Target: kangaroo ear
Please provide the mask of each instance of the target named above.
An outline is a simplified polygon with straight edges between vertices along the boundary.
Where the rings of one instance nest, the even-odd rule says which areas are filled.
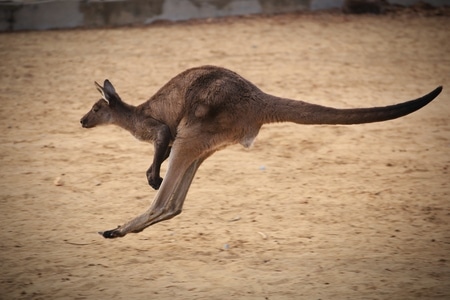
[[[105,91],[103,87],[99,84],[96,82],[95,81],[95,85],[97,89],[100,93],[102,95],[102,99],[106,101],[108,104],[108,106],[110,102],[109,101],[106,95],[105,96]]]
[[[119,101],[121,101],[119,96],[116,92],[115,89],[109,80],[106,79],[104,82],[104,86],[103,87],[96,82],[95,83],[97,89],[100,93],[102,95],[102,99],[106,101],[108,105],[112,105],[118,102]]]
[[[104,82],[104,90],[107,96],[108,95],[115,96],[117,94],[114,87],[113,86],[111,82],[107,79]]]
[[[121,101],[121,100],[114,87],[111,82],[107,79],[104,82],[103,90],[104,92],[105,98],[106,98],[108,103],[110,106],[116,104],[116,103]]]

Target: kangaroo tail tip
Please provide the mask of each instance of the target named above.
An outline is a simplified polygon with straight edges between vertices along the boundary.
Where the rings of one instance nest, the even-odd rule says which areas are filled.
[[[436,96],[440,94],[443,89],[443,86],[442,85],[438,86],[432,93],[437,95]]]

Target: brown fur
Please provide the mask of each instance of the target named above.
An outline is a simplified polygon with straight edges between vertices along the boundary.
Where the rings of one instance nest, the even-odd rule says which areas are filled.
[[[215,152],[229,145],[239,143],[246,147],[251,145],[263,124],[277,122],[294,122],[300,124],[356,124],[383,121],[400,117],[419,109],[434,99],[442,91],[441,87],[418,99],[394,105],[384,107],[349,109],[337,109],[273,96],[263,92],[253,84],[234,72],[223,68],[211,66],[205,66],[186,70],[172,79],[147,101],[136,107],[127,104],[122,101],[110,82],[106,80],[103,87],[96,85],[104,98],[95,103],[92,109],[80,121],[83,127],[88,128],[105,124],[115,124],[127,130],[140,140],[153,142],[155,149],[154,161],[147,171],[147,177],[150,185],[156,189],[160,188],[148,211],[116,229],[100,232],[106,238],[121,237],[131,232],[138,232],[153,224],[172,218],[180,213],[187,193],[194,176],[201,163]],[[160,176],[160,167],[163,161],[169,157],[169,165],[164,182]]]

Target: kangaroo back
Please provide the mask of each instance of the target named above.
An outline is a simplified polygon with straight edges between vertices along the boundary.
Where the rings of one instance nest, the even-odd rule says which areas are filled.
[[[265,123],[282,122],[292,122],[300,124],[341,124],[345,125],[378,122],[389,120],[401,117],[411,113],[421,108],[426,105],[439,95],[442,90],[441,86],[426,95],[417,99],[393,105],[380,107],[345,109],[340,109],[313,104],[305,102],[282,98],[266,94],[265,99],[267,106],[265,112]]]

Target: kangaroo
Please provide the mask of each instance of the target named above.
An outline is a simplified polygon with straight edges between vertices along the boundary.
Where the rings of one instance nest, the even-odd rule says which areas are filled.
[[[398,104],[383,107],[339,109],[278,97],[265,93],[249,81],[232,71],[224,68],[213,66],[204,66],[186,70],[173,78],[158,91],[147,101],[137,106],[133,106],[123,102],[110,81],[105,80],[103,85],[95,84],[102,97],[80,121],[82,127],[89,128],[106,124],[114,124],[127,130],[140,141],[154,142],[154,159],[146,173],[149,185],[155,189],[159,189],[149,209],[144,213],[115,229],[99,232],[104,238],[113,238],[122,237],[129,233],[137,233],[154,224],[174,217],[180,214],[189,188],[197,170],[204,161],[215,152],[229,145],[239,143],[246,147],[250,147],[263,124],[278,122],[292,122],[300,124],[357,124],[383,121],[398,118],[413,112],[425,106],[441,93],[441,86],[421,98]],[[168,169],[164,181],[160,175],[160,166],[169,157]]]

